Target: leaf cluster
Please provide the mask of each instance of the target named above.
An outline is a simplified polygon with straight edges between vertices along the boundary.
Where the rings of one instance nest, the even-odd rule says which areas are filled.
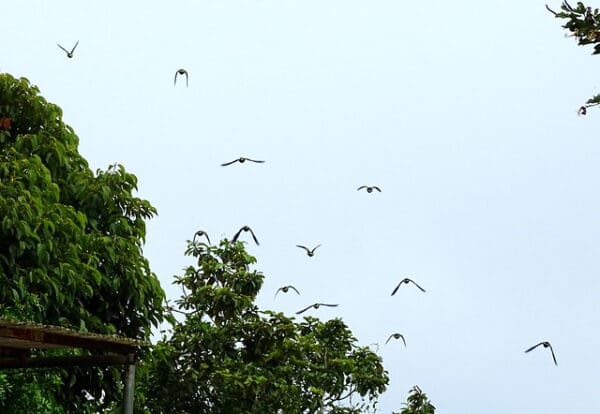
[[[145,221],[157,213],[150,203],[132,195],[137,189],[137,178],[118,165],[93,172],[78,151],[79,140],[72,129],[62,121],[62,110],[39,95],[39,90],[23,78],[17,79],[3,72],[0,79],[0,195],[0,316],[100,333],[117,334],[138,339],[148,339],[151,327],[162,321],[164,293],[141,251],[145,236]],[[91,395],[96,401],[115,399],[114,386],[120,376],[118,370],[106,370],[64,372],[63,378],[76,381],[71,389],[54,387],[58,399],[80,413],[82,404],[89,405],[83,394]],[[97,380],[104,375],[108,389]]]
[[[182,287],[183,293],[172,310],[183,317],[178,319],[171,317],[172,329],[155,347],[144,363],[145,401],[141,402],[145,409],[154,413],[176,412],[182,413],[314,413],[323,410],[333,413],[356,413],[375,404],[376,397],[385,390],[388,378],[380,357],[366,348],[357,346],[350,330],[341,319],[325,321],[310,317],[298,322],[282,313],[259,309],[254,303],[264,280],[263,274],[250,268],[257,260],[246,252],[242,242],[232,243],[223,239],[217,247],[191,240],[186,253],[196,258],[196,264],[186,268],[183,276],[175,276],[175,283]],[[360,403],[350,403],[351,396],[359,397]]]

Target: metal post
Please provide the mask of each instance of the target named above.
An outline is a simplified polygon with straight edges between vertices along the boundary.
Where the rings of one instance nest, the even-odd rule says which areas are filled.
[[[134,395],[135,383],[135,363],[130,363],[127,367],[125,377],[124,399],[123,406],[123,414],[133,414]]]

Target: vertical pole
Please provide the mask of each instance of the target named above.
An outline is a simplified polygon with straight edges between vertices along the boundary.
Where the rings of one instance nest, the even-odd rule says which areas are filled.
[[[127,365],[125,377],[124,399],[123,406],[123,414],[133,414],[134,393],[135,385],[135,362],[134,362]]]

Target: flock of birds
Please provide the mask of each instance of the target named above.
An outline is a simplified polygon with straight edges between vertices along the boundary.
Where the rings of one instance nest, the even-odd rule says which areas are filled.
[[[558,365],[554,351],[549,341],[543,341],[528,348],[523,352],[528,353],[541,346],[544,348],[549,348],[555,365]],[[236,232],[232,239],[232,243],[236,243],[242,232],[249,232],[257,245],[261,245],[253,231],[249,226],[245,225]],[[422,292],[427,292],[422,287],[410,278],[404,278],[396,285],[390,296],[394,296],[403,284],[412,284]],[[224,167],[237,163],[243,164],[247,161],[255,163],[264,163],[264,160],[257,160],[243,157],[238,158],[220,165]],[[329,307],[335,307],[339,306],[338,304],[318,303],[314,303],[296,312],[296,314],[301,314],[311,309],[318,309],[322,306]],[[189,87],[189,74],[187,70],[181,68],[175,71],[174,80],[174,86],[176,86],[179,75],[185,76],[186,86]],[[372,193],[373,191],[382,192],[380,187],[373,185],[362,185],[357,188],[357,191],[364,190],[368,193]],[[300,296],[300,293],[297,288],[291,285],[279,287],[276,292],[274,298],[276,297],[279,292],[288,293],[291,289]],[[79,39],[70,51],[57,43],[58,47],[63,50],[68,58],[73,58],[74,52],[79,43]],[[320,244],[311,249],[302,245],[295,245],[299,248],[304,249],[308,257],[314,257],[316,249],[320,247]],[[401,339],[406,347],[406,341],[403,335],[397,332],[392,334],[386,339],[385,345],[392,339],[396,340]],[[195,233],[194,238],[205,236],[210,245],[210,240],[208,234],[201,229]],[[580,114],[585,114],[585,106],[580,109]]]

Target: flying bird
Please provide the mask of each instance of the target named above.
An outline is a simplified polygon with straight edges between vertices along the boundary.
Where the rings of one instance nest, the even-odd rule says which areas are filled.
[[[316,246],[312,249],[312,250],[302,245],[295,245],[298,247],[304,249],[309,257],[313,257],[317,248],[321,246],[320,244]]]
[[[194,234],[193,241],[194,242],[196,241],[196,237],[200,237],[205,236],[210,246],[211,243],[208,235],[205,231],[201,230],[199,230]]]
[[[74,51],[77,46],[79,42],[78,40],[76,43],[71,50],[72,51],[69,51],[63,47],[59,44],[57,43],[58,46],[66,53],[68,58],[72,58],[73,56]]]
[[[399,333],[394,333],[389,336],[385,343],[386,345],[392,338],[397,339],[402,339],[403,342],[406,348],[406,343],[405,339],[403,335]]]
[[[581,106],[578,110],[577,112],[579,114],[577,115],[584,116],[587,114],[587,110],[586,106]]]
[[[315,303],[297,312],[296,313],[296,314],[300,314],[310,309],[311,308],[317,309],[321,306],[336,307],[339,305],[337,304],[331,304],[319,303]]]
[[[555,365],[558,365],[557,362],[553,349],[550,343],[546,341],[542,342],[541,342],[533,346],[526,350],[525,349],[525,353],[527,353],[533,350],[541,345],[545,348],[550,348],[550,349]]]
[[[179,75],[185,75],[186,83],[186,87],[188,87],[188,82],[189,78],[187,70],[183,69],[179,69],[175,72],[174,81],[174,85],[176,85],[177,77]]]
[[[293,286],[291,285],[287,285],[289,286],[284,286],[279,288],[276,292],[274,296],[274,299],[281,290],[284,293],[286,293],[291,289],[297,293],[299,295],[300,295],[299,291]]]
[[[221,164],[221,166],[227,166],[232,164],[236,162],[242,163],[242,164],[246,161],[250,161],[256,163],[262,163],[266,162],[263,160],[255,160],[244,157],[240,157],[232,161]]]
[[[392,292],[391,295],[392,296],[396,293],[401,285],[404,284],[412,283],[419,289],[423,292],[426,292],[425,289],[424,289],[411,279],[409,278],[405,278],[399,282]]]
[[[242,231],[246,232],[250,232],[256,244],[256,245],[260,245],[254,233],[250,227],[246,225],[245,225],[235,234],[232,240],[232,244],[235,244],[239,237]]]
[[[372,193],[374,189],[375,190],[378,190],[376,191],[381,192],[381,190],[379,187],[375,186],[369,186],[363,185],[358,188],[357,191],[359,191],[362,189],[366,189],[367,193]]]

